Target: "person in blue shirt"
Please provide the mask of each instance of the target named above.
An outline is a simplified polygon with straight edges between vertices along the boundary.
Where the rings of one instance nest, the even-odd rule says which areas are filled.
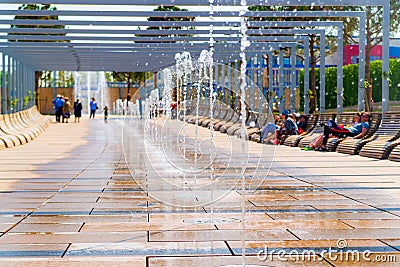
[[[60,119],[63,114],[63,109],[65,101],[64,101],[63,97],[59,94],[58,93],[56,97],[52,102],[54,106],[56,121],[57,122],[61,122],[61,120]]]
[[[321,150],[326,150],[326,145],[330,134],[337,137],[344,138],[348,137],[352,137],[356,139],[359,139],[365,136],[369,128],[369,126],[370,114],[366,112],[365,111],[361,117],[361,122],[355,124],[355,125],[342,128],[338,127],[335,122],[331,121],[329,126],[327,125],[324,126],[324,132],[323,145],[321,146]]]
[[[93,118],[94,120],[96,111],[98,109],[97,102],[96,103],[95,98],[92,98],[92,101],[90,103],[90,118]]]
[[[139,111],[140,119],[144,118],[143,117],[143,112],[142,99],[143,98],[139,97],[138,102],[139,107]]]

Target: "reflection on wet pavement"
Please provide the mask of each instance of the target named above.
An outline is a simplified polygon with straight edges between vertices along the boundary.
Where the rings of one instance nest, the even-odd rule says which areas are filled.
[[[150,166],[142,164],[143,133],[134,128],[129,131],[138,141],[125,144],[122,138],[124,122],[120,120],[111,120],[106,125],[100,120],[84,121],[79,124],[54,124],[41,136],[27,145],[0,151],[0,250],[1,264],[13,266],[18,263],[28,266],[62,265],[86,266],[94,263],[114,266],[241,266],[243,262],[242,254],[244,245],[246,255],[245,262],[249,266],[376,266],[376,262],[362,259],[358,262],[328,256],[323,249],[338,248],[339,241],[346,241],[343,250],[371,251],[370,259],[376,260],[378,256],[393,256],[400,263],[400,166],[397,162],[382,161],[333,153],[320,153],[287,147],[277,147],[272,169],[268,171],[268,159],[258,161],[263,145],[249,142],[245,185],[249,189],[243,197],[237,170],[241,170],[242,157],[235,155],[238,151],[230,149],[232,144],[240,144],[240,140],[228,140],[225,134],[215,133],[215,148],[222,152],[216,155],[215,175],[220,175],[218,182],[208,174],[197,175],[197,184],[185,177],[174,176],[174,170],[161,160],[157,160],[157,142],[153,143],[147,157],[154,160],[153,170],[147,171]],[[311,249],[316,254],[301,260],[291,258],[289,252],[300,252]],[[189,146],[194,144],[193,129],[191,124],[185,131]],[[168,205],[153,198],[152,194],[175,203],[185,202],[186,206]],[[129,161],[125,161],[123,147],[131,153],[139,153]],[[192,163],[197,155],[188,148],[187,160]],[[208,137],[209,130],[198,128],[199,136]],[[254,173],[268,177],[254,181]],[[395,262],[381,262],[383,266],[396,266]],[[155,175],[166,175],[162,184]],[[270,255],[263,255],[265,248],[274,252]],[[287,253],[283,256],[277,253],[281,250]],[[223,197],[209,204],[209,200]],[[186,163],[181,166],[190,167],[191,163]],[[129,172],[134,164],[135,172]],[[187,181],[187,186],[178,187]],[[210,185],[206,190],[201,186]]]

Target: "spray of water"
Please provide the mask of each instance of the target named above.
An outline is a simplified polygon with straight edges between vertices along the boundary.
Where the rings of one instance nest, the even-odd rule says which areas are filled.
[[[247,61],[245,52],[246,48],[250,46],[250,42],[247,38],[247,27],[245,15],[247,10],[247,0],[241,0],[240,19],[241,31],[240,56],[241,60],[240,73],[241,80],[240,89],[241,116],[241,129],[242,147],[243,151],[245,149],[246,135],[246,130],[245,126],[246,118],[246,89],[247,85],[246,80],[246,69]],[[242,200],[241,204],[242,214],[242,220],[241,224],[242,230],[242,234],[241,238],[242,242],[242,263],[244,267],[245,265],[245,228],[246,197],[245,188],[245,178],[244,173],[241,178],[241,192]]]

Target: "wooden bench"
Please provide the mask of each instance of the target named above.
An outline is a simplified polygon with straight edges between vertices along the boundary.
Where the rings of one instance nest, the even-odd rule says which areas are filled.
[[[308,134],[304,136],[301,139],[298,144],[298,147],[302,148],[303,147],[310,145],[319,135],[323,134],[324,130],[324,127],[319,125],[322,124],[327,123],[329,120],[334,119],[335,119],[335,114],[319,114],[318,119],[316,125],[312,131]]]
[[[224,120],[225,117],[227,113],[228,109],[226,108],[217,108],[213,111],[215,112],[213,115],[213,119],[209,118],[210,119],[203,120],[201,126],[206,127],[208,127],[211,122],[213,123],[213,125],[223,120]]]
[[[267,116],[269,115],[265,113],[260,113],[262,114],[258,114],[257,118],[256,127],[246,127],[245,131],[246,139],[258,142],[260,136],[260,132],[263,125],[264,125],[269,121],[271,121],[271,116]],[[233,134],[235,135],[239,137],[240,137],[241,133],[241,127]]]
[[[219,124],[214,127],[215,130],[219,130],[222,133],[226,133],[228,128],[237,123],[240,121],[240,115],[236,112],[233,110],[231,110],[232,113],[230,119],[225,121],[221,121]]]
[[[200,118],[208,117],[207,115],[209,111],[209,107],[205,106],[199,106],[198,111],[197,110],[196,108],[190,110],[188,114],[184,116],[187,123],[196,124]],[[198,113],[196,116],[196,112],[198,112]]]
[[[186,110],[180,110],[178,114],[178,119],[182,121],[186,120],[185,121],[190,123],[192,122],[189,122],[192,117],[196,115],[196,109],[195,104],[197,103],[192,102],[188,102],[186,106]],[[200,106],[199,107],[200,109]]]
[[[375,141],[382,143],[390,142],[395,140],[399,136],[400,126],[400,112],[387,112],[382,119],[380,124],[378,128],[375,133],[371,136],[363,139],[350,139],[348,138],[341,142],[337,147],[337,152],[354,155],[359,154],[362,148],[368,143]],[[370,147],[364,151],[364,155],[370,154]],[[373,154],[379,151],[371,148]],[[383,150],[382,153],[386,153]]]
[[[246,118],[246,129],[251,129],[256,127],[257,123],[257,121],[258,113],[252,112],[254,111],[249,111]],[[239,135],[237,134],[241,131],[242,123],[240,119],[238,122],[227,128],[227,134],[230,135]],[[250,126],[251,121],[252,122],[254,122],[255,126],[253,127]]]
[[[34,124],[40,126],[43,130],[43,131],[49,126],[51,122],[50,118],[42,115],[38,110],[36,106],[33,107],[28,109],[21,112],[21,114],[25,114],[24,115],[30,123],[28,124]]]
[[[233,109],[228,108],[226,113],[223,119],[217,122],[213,125],[213,129],[216,131],[219,131],[222,125],[224,125],[229,122],[230,122],[233,117],[234,117],[235,113]]]
[[[26,110],[10,114],[4,114],[0,115],[0,148],[8,148],[20,145],[25,144],[29,142],[35,138],[47,128],[50,123],[50,119],[44,116],[39,113],[36,107],[33,107]]]
[[[389,160],[394,161],[400,162],[400,144],[397,144],[391,152],[388,158]]]
[[[283,144],[287,146],[291,146],[294,147],[298,146],[299,143],[302,138],[307,135],[310,134],[315,127],[318,121],[318,115],[310,114],[306,115],[304,116],[306,116],[306,120],[307,122],[305,131],[301,134],[300,135],[296,135],[288,136],[285,140]]]
[[[198,122],[198,126],[202,126],[203,122],[211,119],[211,113],[209,105],[208,107],[205,107],[205,110],[204,115],[200,116],[199,115]],[[220,113],[220,109],[218,108],[214,108],[213,111],[213,117],[214,117]]]
[[[362,139],[366,139],[370,137],[375,133],[379,126],[381,121],[381,114],[375,113],[370,113],[370,125],[366,134]],[[357,139],[350,138],[346,138],[332,137],[328,139],[327,146],[328,151],[336,151],[337,148],[340,143],[346,140],[357,140]],[[337,120],[341,120],[341,122],[337,124],[345,124],[343,125],[351,124],[350,118],[344,116],[345,113],[341,114],[337,116],[343,116]],[[352,117],[351,114],[350,117]]]
[[[380,159],[387,159],[389,155],[393,148],[399,144],[400,140],[395,140],[400,137],[400,111],[395,113],[385,113],[384,118],[385,124],[382,123],[377,132],[374,139],[366,143],[361,149],[359,153],[360,156],[375,158]]]
[[[29,135],[29,136],[31,139],[32,140],[38,136],[39,134],[35,132],[34,127],[35,127],[33,123],[33,125],[25,125],[20,119],[20,117],[18,113],[12,113],[14,114],[9,114],[9,119],[12,125],[17,129],[23,134],[25,135]]]
[[[1,139],[0,145],[0,149],[13,147],[22,144],[22,142],[10,131],[8,129],[4,122],[4,116],[2,115],[0,115],[0,141]]]

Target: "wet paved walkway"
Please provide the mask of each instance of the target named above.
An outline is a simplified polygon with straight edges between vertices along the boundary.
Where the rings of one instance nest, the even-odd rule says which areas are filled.
[[[246,194],[244,217],[242,213],[244,200],[239,187],[211,206],[199,207],[173,207],[160,203],[149,197],[131,177],[123,156],[121,130],[123,124],[122,120],[112,119],[107,124],[99,120],[84,120],[79,124],[52,124],[48,130],[31,143],[11,149],[0,150],[0,266],[89,266],[101,264],[115,266],[239,266],[243,263],[242,247],[246,248],[246,265],[254,266],[398,266],[400,261],[400,163],[332,153],[320,153],[281,146],[277,148],[273,165],[268,177],[257,189]],[[265,145],[249,142],[249,155],[257,154]],[[217,145],[224,146],[225,135],[216,133]],[[205,128],[199,128],[199,135],[209,135]],[[250,165],[256,163],[251,156]],[[168,190],[170,195],[179,194]]]

